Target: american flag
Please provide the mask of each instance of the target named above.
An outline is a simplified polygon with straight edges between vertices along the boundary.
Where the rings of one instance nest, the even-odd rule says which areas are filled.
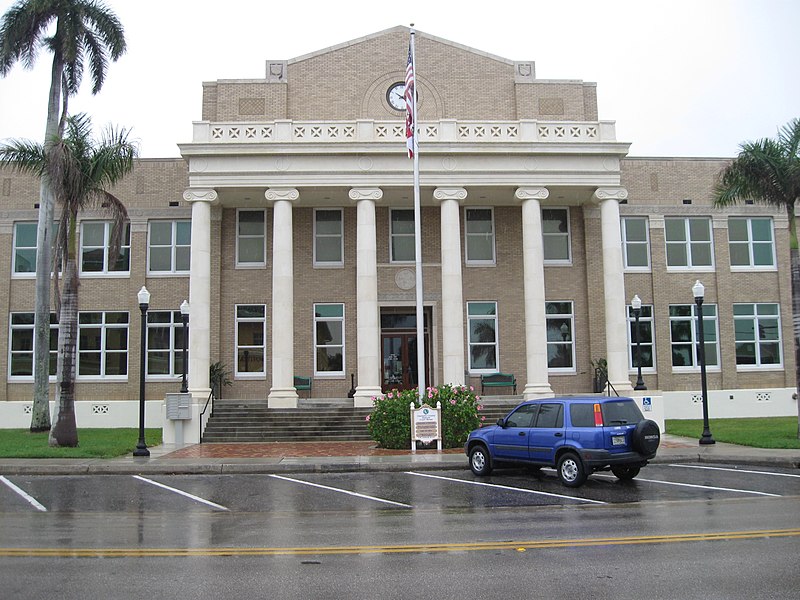
[[[414,104],[415,84],[414,63],[413,59],[412,46],[409,44],[408,60],[405,81],[405,91],[404,95],[406,104],[406,132],[408,155],[409,158],[413,158],[415,150],[415,119]]]

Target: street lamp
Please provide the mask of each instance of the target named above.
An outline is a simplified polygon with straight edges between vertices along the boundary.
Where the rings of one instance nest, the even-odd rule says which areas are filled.
[[[182,364],[182,385],[180,391],[182,393],[188,393],[187,376],[187,327],[188,323],[190,306],[187,300],[184,300],[180,306],[181,317],[183,326]]]
[[[633,389],[636,390],[648,390],[642,378],[641,361],[640,332],[640,327],[639,322],[641,311],[642,302],[638,295],[635,295],[631,301],[631,305],[635,321],[636,349],[637,377],[636,384]]]
[[[139,305],[141,312],[140,364],[139,432],[139,437],[136,448],[133,453],[134,456],[150,456],[150,453],[146,446],[144,433],[145,419],[145,374],[146,352],[146,316],[149,305],[150,297],[150,293],[143,285],[137,295]]]
[[[692,288],[692,290],[697,308],[698,338],[699,338],[698,351],[698,358],[700,363],[701,373],[701,384],[703,415],[703,432],[698,444],[705,445],[716,444],[709,429],[708,402],[705,349],[704,329],[702,305],[704,298],[704,287],[698,279]]]

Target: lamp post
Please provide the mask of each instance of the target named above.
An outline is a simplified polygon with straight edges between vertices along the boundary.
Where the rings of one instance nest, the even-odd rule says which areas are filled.
[[[640,332],[640,327],[639,322],[641,311],[642,302],[638,295],[635,295],[631,301],[631,305],[635,321],[636,348],[637,380],[633,390],[648,390],[642,378],[641,361]]]
[[[703,432],[698,444],[705,445],[716,444],[709,429],[708,404],[705,350],[704,329],[702,305],[704,298],[704,286],[698,279],[692,288],[692,290],[697,308],[698,338],[699,338],[698,351],[698,359],[700,363],[701,375],[701,384],[703,415]]]
[[[140,364],[139,418],[139,437],[136,448],[133,453],[134,456],[150,456],[150,453],[146,446],[144,430],[145,424],[145,381],[146,347],[146,316],[149,305],[150,297],[150,293],[143,285],[137,295],[138,302],[141,312]]]
[[[180,306],[181,317],[183,326],[182,362],[182,383],[180,391],[182,393],[188,393],[187,376],[187,327],[188,323],[190,306],[187,300],[184,300]]]

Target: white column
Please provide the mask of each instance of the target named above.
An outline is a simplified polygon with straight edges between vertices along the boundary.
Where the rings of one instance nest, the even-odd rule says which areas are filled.
[[[379,188],[354,189],[349,192],[350,199],[357,202],[357,238],[356,242],[357,298],[356,302],[358,371],[358,379],[354,400],[354,407],[371,407],[373,403],[372,398],[381,394],[380,320],[378,298],[375,203],[382,198],[383,192]]]
[[[268,408],[296,408],[298,403],[298,396],[294,386],[294,362],[293,263],[292,202],[298,199],[299,193],[295,188],[270,188],[265,193],[266,199],[273,203],[273,250],[271,259],[272,271],[272,384],[268,398]]]
[[[443,384],[465,385],[464,303],[463,298],[460,216],[460,202],[466,199],[467,191],[463,188],[435,188],[434,198],[440,201],[442,282],[442,324]]]
[[[526,382],[523,394],[525,399],[554,396],[549,383],[547,361],[544,268],[543,234],[540,201],[549,197],[549,191],[542,186],[532,188],[518,188],[515,193],[516,198],[522,200],[523,272],[526,355]]]
[[[628,372],[628,363],[626,301],[620,227],[619,201],[627,198],[627,190],[622,187],[596,189],[594,196],[599,200],[601,214],[602,248],[604,285],[606,348],[609,381],[619,393],[629,393],[633,391]]]

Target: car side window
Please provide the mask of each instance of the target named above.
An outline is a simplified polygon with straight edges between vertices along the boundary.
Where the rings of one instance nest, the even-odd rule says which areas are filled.
[[[562,405],[558,403],[542,403],[534,426],[538,428],[559,428],[563,427],[563,416]]]
[[[594,416],[594,405],[586,403],[575,403],[570,405],[569,409],[570,409],[571,422],[573,427],[595,427]]]
[[[527,428],[530,427],[535,417],[538,406],[537,404],[532,404],[530,405],[523,405],[513,412],[506,420],[506,427],[523,427]]]

